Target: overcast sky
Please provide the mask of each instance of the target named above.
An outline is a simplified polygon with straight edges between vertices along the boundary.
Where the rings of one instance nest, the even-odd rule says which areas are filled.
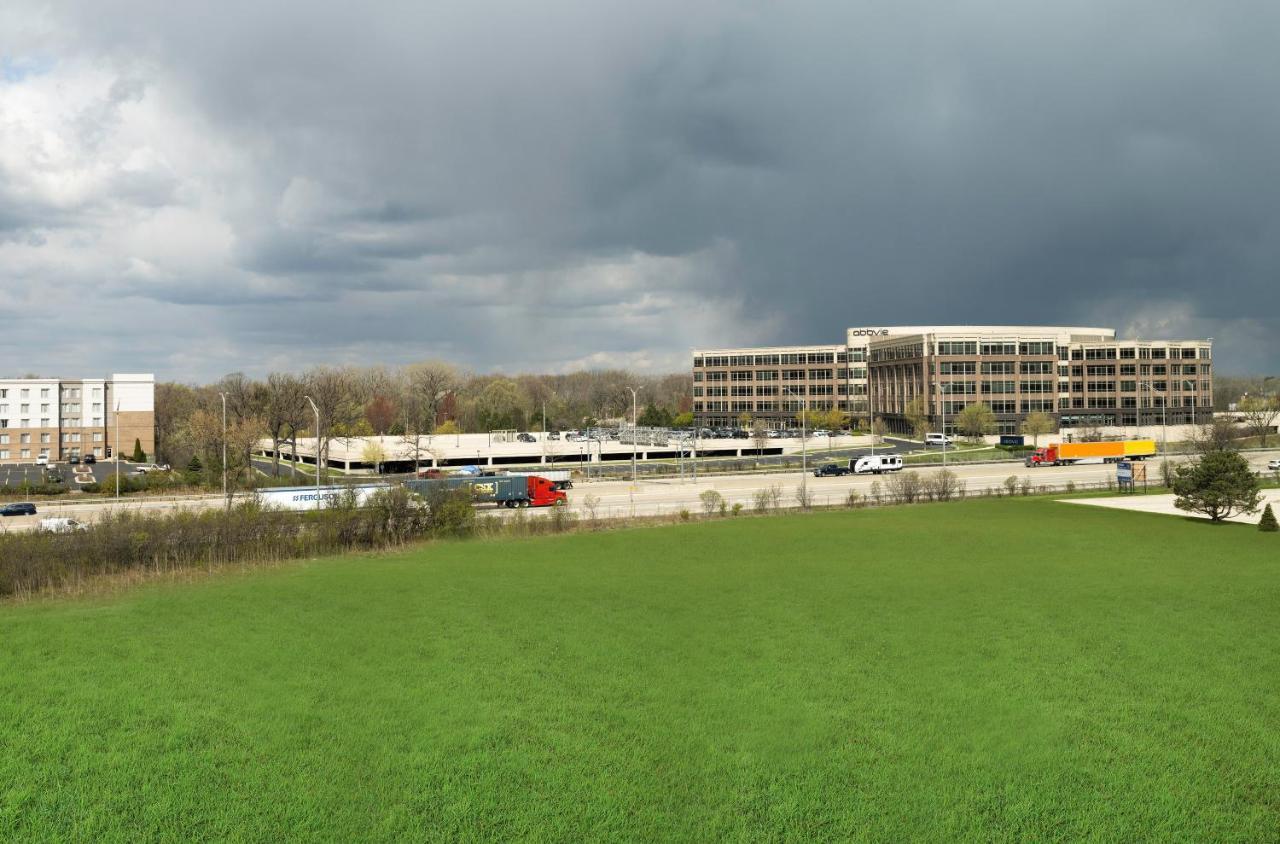
[[[841,341],[847,325],[954,323],[1101,324],[1141,337],[1216,338],[1219,372],[1280,371],[1280,3],[1265,2],[735,2],[324,3],[320,1],[0,3],[0,374],[94,375],[112,371],[154,371],[160,379],[209,380],[234,369],[256,374],[323,363],[392,363],[439,356],[482,371],[628,366],[650,371],[686,370],[691,347]]]

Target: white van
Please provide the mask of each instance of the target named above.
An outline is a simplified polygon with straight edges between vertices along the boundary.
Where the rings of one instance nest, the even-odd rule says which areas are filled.
[[[87,525],[75,519],[64,517],[49,517],[40,519],[38,526],[39,530],[60,533],[69,533],[86,529]]]
[[[41,466],[46,466],[50,464],[50,459],[48,454],[41,454],[36,457],[36,465]]]
[[[954,440],[950,437],[942,433],[927,433],[925,437],[925,445],[928,446],[954,445]]]
[[[884,472],[901,471],[904,467],[902,457],[895,455],[868,455],[850,460],[850,467],[854,474],[880,474]]]

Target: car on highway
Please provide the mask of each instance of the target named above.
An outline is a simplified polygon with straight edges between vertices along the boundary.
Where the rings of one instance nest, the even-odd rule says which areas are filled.
[[[11,503],[0,506],[0,516],[6,517],[13,516],[36,515],[38,510],[34,504],[27,502],[21,503]]]
[[[50,517],[41,519],[38,526],[39,530],[57,533],[70,533],[82,530],[86,530],[88,526],[84,523],[72,518],[62,517]]]
[[[815,477],[825,477],[844,476],[850,474],[849,467],[832,463],[822,465],[816,468],[813,473]]]
[[[1267,467],[1270,470],[1276,471],[1280,471],[1280,459],[1273,459],[1268,462]]]

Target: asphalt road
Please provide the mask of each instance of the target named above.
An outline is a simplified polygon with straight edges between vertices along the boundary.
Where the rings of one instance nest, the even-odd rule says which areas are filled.
[[[779,507],[797,507],[796,492],[802,479],[816,506],[839,505],[853,489],[866,496],[876,481],[884,489],[888,476],[865,475],[819,478],[792,472],[767,474],[727,475],[700,479],[697,484],[679,479],[642,479],[634,488],[629,480],[578,482],[569,493],[569,509],[583,517],[592,515],[589,501],[593,501],[596,518],[620,518],[632,516],[672,515],[685,508],[694,514],[702,511],[700,495],[709,488],[719,493],[729,507],[738,502],[747,510],[754,508],[756,493],[776,486],[780,488]],[[1007,477],[1029,478],[1034,485],[1099,484],[1116,477],[1115,464],[1092,464],[1028,469],[1019,464],[1002,463],[950,466],[971,496],[987,488],[1002,488]],[[116,507],[156,513],[179,508],[206,508],[224,506],[224,499],[215,495],[164,498],[124,498],[118,504],[112,499],[58,503],[35,501],[40,512],[34,517],[0,517],[0,530],[33,529],[42,516],[66,516],[89,522]],[[1266,452],[1252,452],[1246,455],[1254,468],[1265,473],[1267,460],[1280,457],[1280,449]],[[508,516],[517,511],[529,515],[546,514],[546,509],[514,511],[483,506],[482,511]],[[903,470],[928,475],[938,470],[936,466]],[[1154,481],[1158,466],[1156,462],[1147,463]]]

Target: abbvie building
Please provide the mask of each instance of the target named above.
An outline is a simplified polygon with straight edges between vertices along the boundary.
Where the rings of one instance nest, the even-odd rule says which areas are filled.
[[[954,432],[953,420],[967,405],[982,402],[994,410],[998,434],[1015,434],[1029,412],[1053,414],[1060,428],[1112,429],[1202,423],[1212,418],[1212,343],[1208,340],[1119,340],[1111,328],[1026,326],[895,326],[849,328],[843,345],[694,350],[693,357],[693,406],[696,423],[710,427],[737,426],[748,417],[772,427],[799,427],[802,411],[841,409],[863,426],[873,414],[893,431],[909,432],[906,407],[918,397],[925,400],[931,430]]]

